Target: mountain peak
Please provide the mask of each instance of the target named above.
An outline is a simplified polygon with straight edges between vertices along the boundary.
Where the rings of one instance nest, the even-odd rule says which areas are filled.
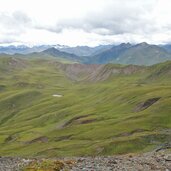
[[[145,42],[143,42],[136,45],[140,46],[149,46],[149,44]]]
[[[130,46],[132,45],[128,42],[129,43],[122,43],[118,46],[122,46],[124,47],[127,46],[125,47]]]
[[[50,47],[52,48],[49,48],[43,51],[46,52],[51,52],[49,51],[54,52],[59,52],[59,50],[54,47]]]

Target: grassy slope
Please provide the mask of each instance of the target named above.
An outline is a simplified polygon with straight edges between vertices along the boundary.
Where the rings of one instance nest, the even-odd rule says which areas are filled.
[[[155,45],[149,45],[145,43],[146,44],[143,43],[136,45],[130,48],[126,51],[122,53],[116,58],[112,61],[110,62],[117,63],[126,64],[143,65],[149,66],[154,64],[163,62],[171,59],[171,55],[168,52],[161,48]]]
[[[150,150],[165,142],[171,141],[168,130],[171,130],[171,80],[169,76],[170,72],[160,71],[164,68],[169,68],[171,64],[170,62],[150,67],[144,73],[129,75],[122,75],[114,76],[107,80],[102,82],[91,83],[85,82],[74,82],[66,78],[65,74],[57,69],[53,63],[45,59],[29,60],[24,60],[23,67],[18,67],[22,64],[9,64],[10,58],[1,58],[0,61],[0,136],[0,155],[21,156],[46,156],[50,157],[54,156],[87,155],[108,155],[132,152],[141,152]],[[155,97],[161,97],[161,99],[146,110],[138,112],[134,112],[135,107],[140,103]],[[29,143],[29,141],[42,136],[47,137],[49,142],[39,142]],[[53,97],[52,94],[63,94],[62,98]],[[156,72],[160,72],[162,76],[156,76]],[[78,116],[86,116],[79,119]],[[90,123],[85,122],[90,121]]]

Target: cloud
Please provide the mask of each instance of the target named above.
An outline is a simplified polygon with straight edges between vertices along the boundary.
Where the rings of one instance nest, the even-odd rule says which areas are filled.
[[[0,13],[0,22],[1,20],[0,24],[8,29],[14,29],[22,26],[26,26],[31,20],[26,14],[20,11],[16,11],[11,14],[9,13]]]
[[[171,10],[170,12],[171,4],[171,0],[128,0],[130,1],[122,0],[74,0],[70,1],[66,0],[46,0],[42,1],[26,0],[21,2],[20,0],[13,0],[12,6],[9,6],[10,0],[5,0],[0,7],[0,40],[9,42],[13,40],[22,42],[38,44],[43,43],[50,44],[55,43],[71,45],[91,45],[126,42],[137,42],[146,41],[149,43],[156,43],[170,42],[171,38]]]
[[[80,29],[86,32],[94,33],[102,35],[115,35],[119,34],[132,33],[151,32],[157,29],[152,18],[149,18],[148,13],[149,10],[152,10],[153,4],[154,6],[155,1],[140,1],[138,0],[132,1],[136,4],[132,4],[131,1],[127,1],[126,1],[120,0],[122,1],[110,1],[102,10],[98,11],[95,10],[88,13],[83,17],[70,19],[72,18],[60,20],[53,26],[48,26],[42,27],[44,26],[38,27],[41,29],[45,29],[49,31],[59,33],[66,29],[70,29],[80,30]]]
[[[21,34],[21,31],[22,33],[29,24],[30,24],[31,20],[26,14],[20,11],[17,11],[11,14],[7,13],[0,13],[0,26],[1,32],[9,34],[9,35],[14,34],[14,35],[17,34]]]
[[[27,28],[31,26],[31,19],[24,13],[20,11],[16,11],[12,13],[0,13],[0,43],[10,43],[20,41],[16,39],[18,39],[20,35],[25,33]]]

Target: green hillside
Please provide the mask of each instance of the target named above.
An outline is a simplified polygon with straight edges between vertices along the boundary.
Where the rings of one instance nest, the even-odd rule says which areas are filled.
[[[59,63],[56,59],[26,58],[0,57],[0,150],[0,155],[5,156],[45,156],[49,157],[66,156],[101,155],[108,155],[139,152],[143,152],[155,149],[159,146],[171,141],[171,62],[166,62],[149,67],[114,65],[115,64],[99,65],[65,64]]]
[[[117,63],[126,64],[143,65],[147,65],[147,66],[159,63],[164,62],[171,59],[171,54],[164,49],[158,46],[154,45],[150,45],[144,42],[145,43],[136,44],[138,45],[133,46],[124,52],[120,54],[117,58],[115,58],[110,62]]]

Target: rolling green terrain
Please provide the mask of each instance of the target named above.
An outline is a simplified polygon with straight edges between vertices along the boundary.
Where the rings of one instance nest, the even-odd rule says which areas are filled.
[[[95,155],[108,155],[139,152],[143,152],[155,149],[159,146],[171,141],[171,62],[166,62],[148,67],[131,65],[127,66],[111,64],[103,65],[62,64],[55,59],[35,58],[15,58],[6,56],[0,58],[0,156],[44,156],[49,157]]]

